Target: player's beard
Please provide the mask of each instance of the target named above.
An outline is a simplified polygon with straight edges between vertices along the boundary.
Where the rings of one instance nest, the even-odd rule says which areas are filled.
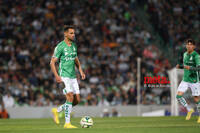
[[[69,41],[73,42],[75,38],[68,38]]]

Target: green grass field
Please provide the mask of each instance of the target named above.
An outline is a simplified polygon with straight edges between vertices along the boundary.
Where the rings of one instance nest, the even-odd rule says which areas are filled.
[[[186,121],[185,122],[184,117],[131,117],[109,118],[93,118],[94,122],[94,126],[91,128],[85,129],[81,128],[79,123],[80,119],[81,118],[72,118],[72,124],[73,124],[79,127],[78,129],[63,129],[64,119],[61,119],[61,124],[59,125],[54,124],[53,120],[51,119],[12,119],[4,120],[0,119],[0,133],[200,133],[200,124],[197,124],[196,119],[197,121],[197,116],[193,116],[190,121]]]

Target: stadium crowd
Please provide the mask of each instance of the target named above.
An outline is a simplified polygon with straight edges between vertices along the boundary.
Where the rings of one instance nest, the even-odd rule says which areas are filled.
[[[189,37],[193,38],[194,39],[198,42],[199,41],[199,37],[200,31],[199,32],[200,27],[199,14],[199,9],[200,1],[196,0],[191,0],[183,2],[178,0],[170,0],[166,1],[154,0],[148,0],[148,3],[144,3],[142,4],[146,4],[147,10],[149,14],[151,23],[153,24],[155,29],[161,36],[167,45],[168,43],[170,47],[174,49],[174,55],[180,48],[184,47],[183,42]]]
[[[157,46],[153,42],[151,33],[145,29],[145,25],[139,22],[135,10],[136,1],[128,0],[124,1],[104,0],[99,1],[91,0],[85,1],[79,0],[75,1],[71,0],[66,1],[64,0],[57,1],[51,0],[36,0],[35,2],[27,0],[19,1],[4,0],[0,2],[0,86],[4,93],[4,97],[5,107],[22,106],[26,105],[31,106],[45,106],[62,104],[65,99],[62,93],[63,84],[57,84],[50,69],[49,63],[56,44],[63,39],[63,31],[62,29],[64,24],[73,24],[77,26],[76,35],[76,39],[78,47],[78,55],[84,71],[86,72],[86,81],[79,81],[82,102],[81,100],[81,105],[95,105],[100,106],[136,104],[137,94],[136,89],[137,57],[141,57],[142,61],[141,69],[142,77],[149,76],[156,76],[158,75],[167,77],[166,70],[172,67],[169,62],[163,55]],[[141,83],[142,104],[170,104],[169,88],[151,88],[143,87],[143,79]]]

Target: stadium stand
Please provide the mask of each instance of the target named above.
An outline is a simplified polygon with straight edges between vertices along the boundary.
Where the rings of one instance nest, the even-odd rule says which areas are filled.
[[[80,82],[80,88],[82,100],[81,105],[94,105],[98,106],[107,105],[121,105],[136,104],[137,100],[136,83],[136,79],[137,65],[136,60],[137,56],[142,58],[142,66],[141,71],[142,75],[142,79],[146,76],[163,76],[167,77],[167,70],[172,67],[168,59],[154,42],[154,35],[146,29],[145,24],[140,22],[137,15],[136,4],[143,5],[145,4],[130,0],[123,1],[105,0],[98,1],[92,0],[85,1],[79,0],[75,1],[71,0],[66,1],[64,0],[57,1],[49,0],[36,0],[36,2],[26,0],[20,1],[2,0],[0,4],[0,84],[6,91],[11,94],[15,101],[15,106],[40,106],[57,105],[63,103],[65,99],[62,95],[62,85],[56,83],[53,75],[50,69],[49,62],[56,44],[63,39],[62,26],[65,24],[73,24],[77,26],[76,37],[78,48],[78,55],[86,75],[87,79]],[[152,19],[152,23],[159,32],[166,44],[172,42],[178,46],[184,40],[181,27],[175,25],[176,23],[172,18],[167,21],[163,21],[169,14],[166,8],[162,8],[166,3],[158,2],[157,6],[149,2],[147,6]],[[170,104],[170,92],[169,88],[153,88],[143,87],[143,79],[141,83],[142,104]],[[153,15],[160,13],[164,14],[162,19]],[[171,23],[172,28],[164,26],[165,22]],[[191,25],[197,26],[196,21],[191,21]],[[169,35],[165,35],[161,30],[168,31]],[[187,34],[192,34],[197,32],[193,30]],[[168,29],[159,29],[161,27]],[[189,26],[184,29],[188,30]],[[159,18],[159,21],[154,20]]]

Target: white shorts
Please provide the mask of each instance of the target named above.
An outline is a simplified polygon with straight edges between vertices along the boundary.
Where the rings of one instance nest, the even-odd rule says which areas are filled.
[[[200,96],[200,83],[191,83],[183,81],[181,81],[180,85],[179,83],[178,91],[181,92],[186,92],[188,88],[190,88],[192,92],[192,96]]]
[[[63,90],[63,94],[66,95],[68,93],[73,92],[73,94],[80,94],[79,87],[76,77],[75,79],[71,79],[67,77],[61,77],[61,78],[65,85],[65,88]]]

